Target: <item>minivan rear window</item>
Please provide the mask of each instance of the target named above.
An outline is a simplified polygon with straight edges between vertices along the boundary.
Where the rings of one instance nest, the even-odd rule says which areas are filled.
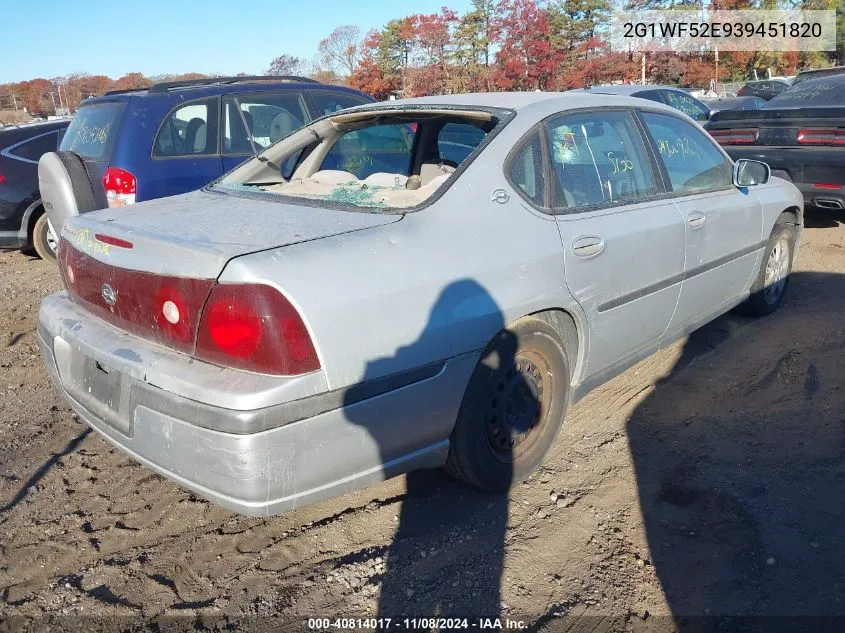
[[[93,160],[108,160],[118,132],[121,118],[126,105],[122,102],[104,102],[83,106],[78,110],[63,137],[60,146],[60,150],[74,152],[85,158]]]

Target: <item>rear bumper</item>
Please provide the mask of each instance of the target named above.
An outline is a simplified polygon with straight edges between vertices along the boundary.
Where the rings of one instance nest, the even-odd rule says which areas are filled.
[[[145,375],[154,346],[122,333],[79,310],[62,293],[45,299],[39,312],[38,341],[49,376],[81,418],[114,445],[158,473],[226,508],[245,514],[265,516],[289,510],[374,483],[410,470],[443,465],[448,449],[448,440],[467,381],[475,365],[476,356],[464,356],[440,364],[423,378],[371,396],[367,389],[349,405],[358,385],[338,400],[337,394],[326,394],[326,402],[339,405],[316,413],[302,407],[302,397],[254,411],[230,409],[194,400],[150,384]],[[137,366],[116,368],[108,352],[118,344]],[[183,356],[184,371],[190,373],[195,362]],[[230,431],[216,430],[208,426],[229,427]],[[92,338],[101,342],[99,348],[92,347]]]

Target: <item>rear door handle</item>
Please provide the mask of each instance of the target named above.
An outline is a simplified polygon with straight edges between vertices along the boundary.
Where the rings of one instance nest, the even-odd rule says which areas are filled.
[[[691,228],[696,229],[703,227],[706,221],[706,215],[700,212],[692,212],[687,216],[688,223]]]
[[[603,251],[604,245],[604,240],[597,236],[591,235],[587,236],[582,236],[575,239],[572,246],[573,253],[579,257],[590,257],[598,255]]]

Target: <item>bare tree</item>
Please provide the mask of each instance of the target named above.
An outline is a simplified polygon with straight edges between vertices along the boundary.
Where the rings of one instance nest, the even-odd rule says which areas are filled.
[[[304,60],[295,56],[287,54],[283,54],[272,60],[269,68],[266,72],[267,75],[277,76],[290,75],[298,75],[303,74],[305,66]]]
[[[322,66],[340,75],[347,76],[353,73],[357,65],[361,50],[360,33],[359,27],[354,25],[338,26],[327,38],[320,41],[318,48],[318,53]]]

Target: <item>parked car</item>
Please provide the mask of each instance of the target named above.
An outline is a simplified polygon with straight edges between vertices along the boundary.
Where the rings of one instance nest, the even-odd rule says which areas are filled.
[[[845,74],[845,66],[839,66],[835,67],[831,67],[819,69],[807,70],[800,72],[795,78],[792,85],[811,79],[816,79],[821,77],[825,77],[835,75]]]
[[[743,97],[748,96],[758,97],[768,101],[787,89],[790,85],[786,80],[772,79],[768,80],[750,82],[741,87],[737,92],[737,96]]]
[[[845,75],[835,75],[797,82],[788,90],[769,101],[763,109],[758,111],[734,111],[718,112],[705,127],[735,160],[744,158],[767,162],[776,176],[790,180],[802,191],[806,204],[820,208],[837,210],[845,208],[845,105]]]
[[[58,146],[58,134],[69,125],[69,120],[45,122],[0,127],[0,249],[33,248],[42,259],[55,260],[56,235],[51,230],[44,210],[39,192],[37,167],[39,158],[46,152],[55,151]]]
[[[83,101],[61,141],[60,151],[49,155],[45,160],[62,177],[72,177],[81,207],[68,213],[114,207],[197,190],[315,117],[347,107],[372,102],[372,98],[350,88],[323,84],[302,77],[234,77],[158,83],[146,89],[113,92]],[[56,175],[41,169],[41,190],[50,206],[62,206],[67,196],[55,189]]]
[[[701,122],[708,121],[710,114],[708,107],[686,90],[669,86],[651,85],[636,85],[624,84],[622,85],[613,85],[597,86],[570,91],[571,92],[587,92],[593,94],[601,94],[624,95],[646,99],[666,104],[686,114],[695,120]]]
[[[705,105],[709,108],[711,117],[718,112],[732,110],[760,110],[767,102],[763,99],[759,97],[720,97],[718,98],[708,99],[704,100]]]
[[[802,223],[802,195],[789,183],[772,177],[764,164],[732,160],[693,120],[667,105],[603,94],[505,93],[430,97],[361,106],[315,120],[199,192],[70,218],[61,230],[60,269],[67,290],[43,299],[38,316],[38,336],[46,368],[82,419],[122,450],[163,475],[230,509],[249,514],[275,514],[418,468],[442,466],[462,480],[484,489],[503,490],[534,472],[555,440],[569,405],[619,372],[740,303],[750,314],[769,314],[782,303]]]

